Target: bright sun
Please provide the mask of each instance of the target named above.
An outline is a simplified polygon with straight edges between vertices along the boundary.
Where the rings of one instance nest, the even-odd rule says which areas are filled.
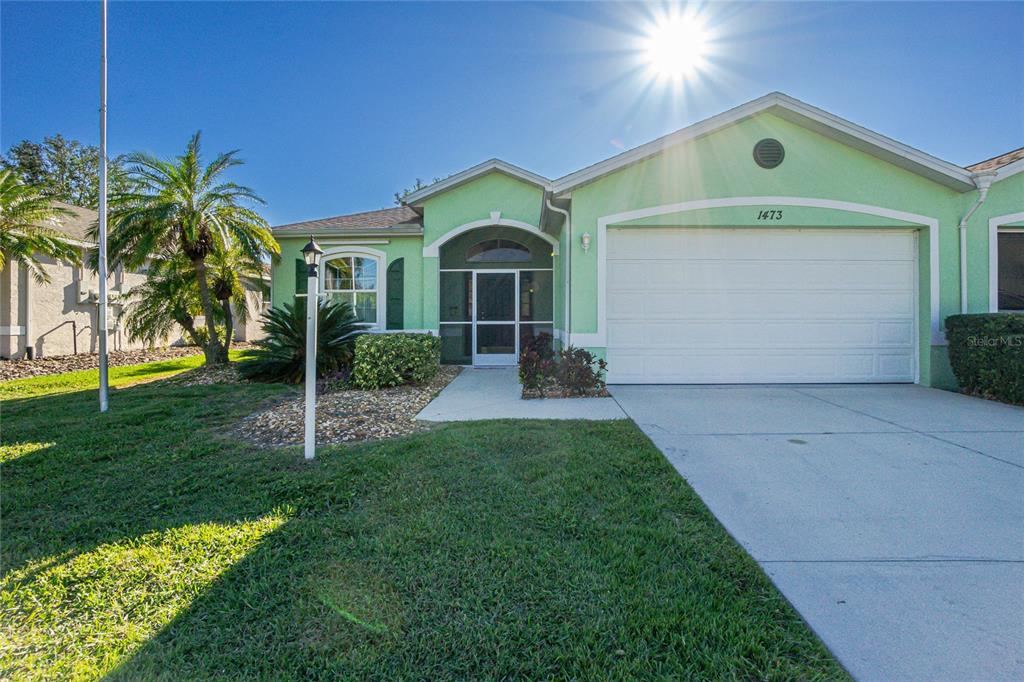
[[[646,58],[651,69],[660,78],[679,80],[691,75],[704,65],[708,39],[708,34],[702,25],[693,17],[666,17],[653,26],[645,41]]]

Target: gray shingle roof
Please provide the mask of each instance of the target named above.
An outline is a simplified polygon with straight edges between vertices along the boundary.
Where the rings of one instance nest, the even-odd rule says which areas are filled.
[[[71,216],[60,216],[57,220],[59,224],[51,225],[54,229],[65,234],[72,239],[82,242],[94,243],[97,241],[88,235],[89,230],[95,225],[98,219],[97,211],[54,200],[54,204],[70,212]]]
[[[350,214],[287,224],[273,227],[274,234],[293,233],[343,232],[356,234],[370,232],[377,233],[384,232],[400,234],[422,234],[422,218],[416,211],[406,206],[391,208]]]

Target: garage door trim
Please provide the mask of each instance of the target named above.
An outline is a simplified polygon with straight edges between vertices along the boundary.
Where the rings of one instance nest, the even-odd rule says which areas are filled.
[[[606,347],[607,321],[606,311],[607,289],[606,283],[607,261],[607,230],[609,225],[667,214],[703,209],[744,206],[775,205],[830,209],[888,218],[927,228],[929,247],[929,269],[930,341],[932,345],[944,345],[946,341],[941,325],[939,298],[939,224],[937,218],[871,205],[837,200],[783,196],[746,196],[737,197],[695,200],[621,212],[599,217],[597,223],[597,326],[595,333],[573,332],[571,338],[573,345],[595,347]],[[772,225],[779,228],[797,227],[784,225]],[[908,227],[895,225],[889,228]]]

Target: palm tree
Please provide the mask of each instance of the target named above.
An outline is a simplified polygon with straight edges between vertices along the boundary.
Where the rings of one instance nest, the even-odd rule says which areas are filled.
[[[125,330],[131,340],[155,344],[164,340],[174,332],[176,326],[181,328],[195,345],[202,346],[203,337],[195,328],[195,318],[203,314],[194,270],[191,264],[184,256],[179,254],[173,258],[154,260],[150,268],[145,282],[132,288],[126,296],[127,304],[124,315]]]
[[[255,262],[266,255],[279,253],[279,248],[265,219],[250,206],[265,203],[252,189],[223,179],[226,171],[243,163],[237,156],[237,150],[218,155],[210,164],[203,166],[200,149],[200,132],[191,137],[183,155],[167,161],[142,152],[126,156],[129,189],[111,198],[109,249],[112,263],[132,268],[140,266],[153,256],[172,257],[178,253],[188,259],[194,271],[207,332],[204,347],[205,361],[209,364],[226,363],[226,356],[215,326],[215,311],[206,264],[207,257],[218,250],[236,247]]]
[[[220,303],[225,323],[225,338],[223,353],[225,363],[233,336],[233,325],[235,316],[243,325],[248,319],[248,303],[246,290],[243,284],[243,278],[248,277],[259,281],[263,274],[263,265],[261,259],[253,260],[250,255],[236,245],[232,245],[226,249],[217,249],[210,254],[208,266],[211,290],[214,296]]]
[[[0,175],[0,269],[4,268],[10,260],[23,264],[38,283],[50,282],[50,278],[39,259],[40,255],[77,264],[82,259],[79,249],[66,241],[67,237],[50,226],[59,224],[59,218],[73,215],[68,210],[53,203],[52,199],[41,194],[38,188],[23,184],[12,170],[1,170]]]

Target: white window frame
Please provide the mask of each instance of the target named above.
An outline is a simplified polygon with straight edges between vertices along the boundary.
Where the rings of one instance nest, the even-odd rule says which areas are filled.
[[[372,323],[366,323],[366,327],[372,331],[379,331],[385,329],[387,296],[386,283],[387,253],[379,250],[360,246],[341,246],[327,249],[322,256],[319,271],[319,294],[321,298],[325,298],[331,293],[338,292],[342,290],[333,290],[329,293],[326,289],[326,263],[332,260],[347,257],[372,259],[376,261],[376,287],[374,291],[377,297],[376,314],[376,321]],[[361,290],[367,293],[371,290]]]
[[[1024,221],[1024,212],[993,217],[989,222],[989,312],[1004,312],[1021,313],[1021,310],[1000,310],[998,305],[999,297],[998,285],[999,281],[999,266],[998,243],[1000,234],[1011,233],[1024,234],[1024,226],[1018,227],[1009,226],[1008,224]]]

